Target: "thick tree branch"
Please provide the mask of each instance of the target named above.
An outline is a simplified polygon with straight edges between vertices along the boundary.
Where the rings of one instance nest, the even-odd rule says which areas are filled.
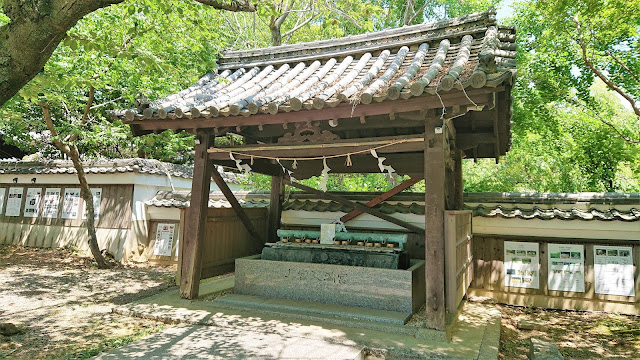
[[[431,2],[430,0],[426,0],[424,4],[418,9],[418,11],[413,14],[413,15],[405,25],[409,25],[416,19],[418,15],[422,13]]]
[[[640,77],[625,64],[617,57],[611,52],[607,53],[624,69],[633,77],[636,82],[640,83]]]
[[[587,48],[582,31],[581,25],[576,15],[574,20],[578,34],[578,41],[581,49],[581,53],[583,61],[595,75],[599,77],[609,88],[617,93],[629,102],[635,114],[640,117],[640,110],[635,99],[606,76],[594,65],[587,55]]]
[[[583,103],[579,101],[572,99],[568,101],[576,106],[581,108],[595,116],[598,120],[612,129],[620,137],[626,141],[633,144],[640,144],[640,139],[634,139],[624,134],[616,125],[605,119],[596,111]]]
[[[198,2],[212,7],[216,9],[225,10],[235,12],[256,12],[256,6],[249,0],[195,0]]]
[[[316,13],[315,13],[306,19],[301,23],[296,25],[291,29],[287,31],[283,34],[283,37],[288,38],[296,31],[303,27],[304,26],[314,19],[320,14]]]

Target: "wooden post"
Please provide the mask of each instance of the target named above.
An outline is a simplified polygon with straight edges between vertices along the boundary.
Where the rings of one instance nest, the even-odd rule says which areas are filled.
[[[180,294],[182,298],[193,299],[198,297],[202,263],[202,251],[205,234],[205,226],[208,210],[208,205],[212,165],[207,156],[207,150],[213,142],[211,131],[198,130],[196,138],[195,154],[190,207],[186,209],[185,218],[184,238],[182,240],[181,251]]]
[[[271,182],[270,205],[268,222],[268,241],[273,243],[278,241],[277,231],[280,227],[282,210],[282,205],[284,198],[284,188],[282,175],[278,176],[272,176]]]
[[[425,173],[425,266],[426,288],[426,327],[441,330],[446,330],[445,307],[445,289],[444,242],[445,176],[445,164],[443,142],[444,132],[436,134],[436,125],[443,125],[438,117],[432,115],[426,118],[425,133],[425,146],[424,157],[425,165],[424,169]]]
[[[464,206],[463,193],[463,183],[462,160],[462,151],[459,149],[457,147],[453,153],[454,167],[453,178],[454,186],[454,199],[453,204],[455,210],[463,210]]]

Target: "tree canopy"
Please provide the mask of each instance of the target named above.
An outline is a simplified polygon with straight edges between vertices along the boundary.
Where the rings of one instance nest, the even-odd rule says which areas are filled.
[[[249,48],[330,38],[456,16],[498,5],[499,1],[487,0],[454,1],[448,0],[420,0],[406,1],[384,0],[271,0],[259,3],[253,13],[221,11],[205,5],[210,1],[181,1],[125,0],[106,2],[119,4],[90,12],[64,30],[59,46],[54,38],[49,61],[39,66],[33,77],[0,111],[0,132],[7,141],[29,151],[53,157],[61,153],[52,144],[52,135],[42,120],[41,100],[49,104],[56,134],[62,141],[71,139],[85,157],[125,157],[142,155],[167,161],[189,163],[194,140],[189,134],[164,133],[133,138],[128,127],[108,117],[105,110],[131,107],[178,91],[213,69],[219,52],[227,48]],[[640,138],[639,116],[635,108],[640,91],[638,53],[639,6],[637,2],[617,1],[530,1],[520,2],[509,21],[518,27],[518,76],[514,90],[513,149],[496,164],[491,161],[464,160],[465,191],[640,191],[640,169],[638,144],[633,143]],[[373,174],[358,176],[337,175],[330,177],[329,190],[385,190],[402,179]],[[17,24],[15,2],[5,0],[0,15],[0,33]],[[267,181],[251,177],[255,187],[266,187]],[[252,3],[219,1],[226,4]],[[0,51],[6,45],[0,38]],[[0,66],[0,84],[4,71]],[[278,35],[274,35],[276,21]]]

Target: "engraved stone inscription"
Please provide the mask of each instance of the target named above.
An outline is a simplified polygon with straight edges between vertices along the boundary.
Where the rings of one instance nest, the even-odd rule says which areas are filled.
[[[313,280],[323,282],[329,282],[337,284],[348,284],[348,273],[344,272],[329,271],[325,270],[305,269],[293,269],[289,268],[285,273],[284,278],[288,278],[294,280]]]

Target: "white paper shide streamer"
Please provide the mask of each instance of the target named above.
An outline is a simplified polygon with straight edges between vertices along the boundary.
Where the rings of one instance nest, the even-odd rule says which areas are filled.
[[[328,166],[326,162],[326,158],[323,158],[323,169],[321,173],[321,181],[319,185],[320,189],[324,192],[328,191],[327,190],[328,174],[331,169]]]
[[[386,159],[386,157],[379,157],[375,149],[371,149],[371,153],[374,158],[378,159],[378,166],[381,172],[385,172],[386,171],[390,174],[394,173],[396,171],[395,170],[392,166],[388,165],[384,165],[383,163]]]
[[[249,164],[242,164],[242,161],[234,158],[233,153],[229,152],[229,153],[231,160],[235,161],[237,167],[239,171],[247,173],[252,170]]]

